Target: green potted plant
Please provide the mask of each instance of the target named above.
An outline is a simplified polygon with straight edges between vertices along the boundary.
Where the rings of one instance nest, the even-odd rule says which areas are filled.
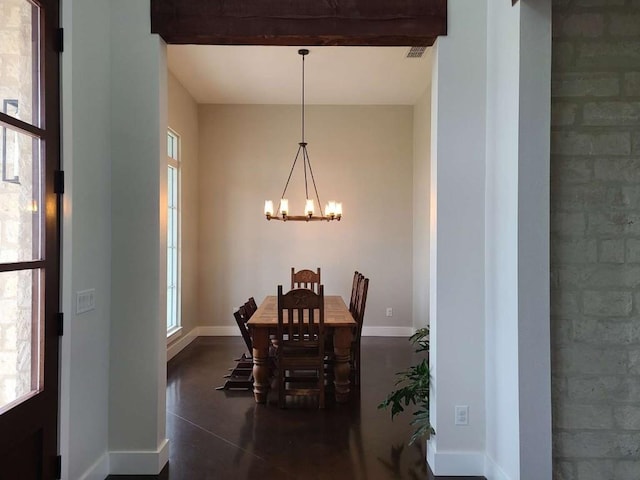
[[[417,330],[415,334],[410,337],[409,341],[416,346],[416,352],[427,352],[427,356],[415,365],[410,366],[407,370],[397,373],[396,389],[391,392],[377,408],[386,409],[391,408],[391,418],[402,412],[410,405],[418,406],[409,425],[416,427],[409,443],[410,445],[420,438],[435,435],[435,431],[430,423],[429,414],[429,397],[430,375],[428,359],[429,343],[429,326]]]

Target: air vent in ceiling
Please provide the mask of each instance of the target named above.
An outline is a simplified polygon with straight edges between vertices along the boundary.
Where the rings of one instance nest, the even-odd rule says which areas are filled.
[[[413,46],[415,47],[411,47],[406,56],[406,58],[421,58],[425,52],[427,47],[425,46]]]

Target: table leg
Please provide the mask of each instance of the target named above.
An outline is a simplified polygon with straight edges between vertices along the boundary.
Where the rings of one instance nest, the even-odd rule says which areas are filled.
[[[265,328],[252,328],[253,357],[253,368],[254,386],[253,390],[256,403],[266,403],[270,380],[269,355],[269,330]]]
[[[352,337],[352,332],[351,327],[339,327],[334,329],[334,354],[335,358],[334,373],[335,377],[334,381],[336,401],[339,403],[344,403],[348,401],[350,392],[350,352]]]

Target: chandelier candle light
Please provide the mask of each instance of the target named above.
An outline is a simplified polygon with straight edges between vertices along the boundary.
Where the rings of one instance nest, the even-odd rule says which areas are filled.
[[[309,54],[309,50],[301,48],[298,52],[302,59],[302,138],[281,197],[278,208],[274,216],[274,203],[270,200],[265,201],[264,214],[268,220],[297,221],[323,221],[341,220],[342,214],[342,205],[340,202],[330,201],[326,204],[324,211],[322,209],[313,173],[311,166],[304,135],[305,129],[304,74],[304,64],[305,56]],[[288,200],[285,196],[292,174],[298,159],[302,155],[303,163],[306,199],[304,215],[290,215]],[[320,214],[315,216],[314,200],[309,196],[307,169],[311,179]]]

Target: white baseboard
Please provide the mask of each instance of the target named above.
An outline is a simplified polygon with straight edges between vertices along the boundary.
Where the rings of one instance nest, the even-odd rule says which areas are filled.
[[[410,337],[416,331],[411,327],[391,327],[387,326],[385,327],[363,326],[362,331],[362,336],[381,337]]]
[[[498,464],[490,457],[487,454],[485,462],[485,477],[489,480],[511,480]]]
[[[169,439],[164,439],[156,451],[113,451],[109,453],[110,474],[117,475],[158,475],[168,461],[169,455]]]
[[[434,439],[429,439],[427,446],[427,461],[435,476],[485,476],[485,462],[486,458],[483,452],[464,452],[448,451],[438,452]]]
[[[171,360],[174,357],[194,340],[198,337],[198,331],[199,327],[196,327],[186,334],[182,336],[174,342],[170,344],[167,348],[167,361]]]
[[[409,337],[416,331],[411,327],[391,327],[387,326],[379,327],[370,327],[364,326],[362,334],[363,336],[392,337]],[[240,336],[237,326],[201,326],[197,328],[198,332],[198,336]]]
[[[110,472],[109,459],[109,454],[105,452],[78,480],[104,480],[108,476]]]
[[[200,336],[228,336],[239,337],[240,335],[237,326],[202,326],[193,328],[188,334],[184,335],[167,347],[167,361],[171,360],[194,340]],[[368,327],[364,325],[362,335],[370,337],[410,337],[416,331],[411,327],[394,327],[384,326],[380,327],[372,326]]]
[[[199,326],[198,329],[198,336],[240,336],[240,332],[237,326]]]

